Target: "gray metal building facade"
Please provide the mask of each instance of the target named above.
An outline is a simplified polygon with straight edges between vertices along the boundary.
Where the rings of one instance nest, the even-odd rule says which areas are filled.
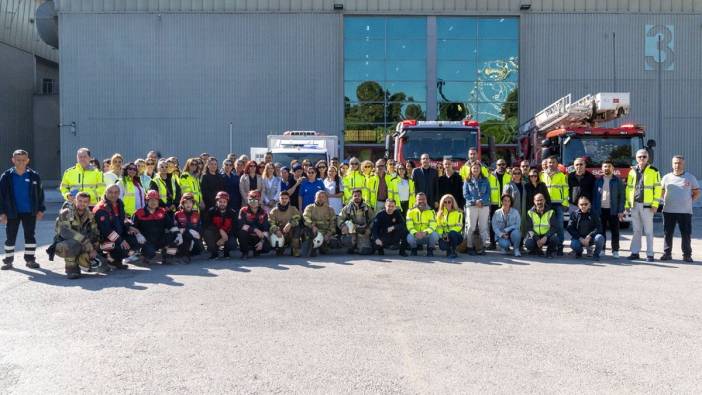
[[[0,0],[0,161],[4,164],[10,163],[7,159],[13,150],[20,148],[30,151],[32,158],[32,166],[50,179],[58,178],[58,129],[56,125],[58,121],[58,51],[43,43],[39,38],[35,27],[34,10],[38,4],[34,1],[18,0]],[[33,122],[37,115],[46,122]]]
[[[660,168],[668,170],[668,158],[675,153],[686,155],[691,172],[702,176],[702,147],[696,140],[696,128],[701,108],[697,93],[702,89],[702,49],[699,44],[702,33],[702,1],[570,0],[535,1],[489,0],[402,1],[398,0],[353,1],[277,0],[266,1],[57,0],[60,24],[61,120],[64,124],[75,122],[77,126],[61,128],[61,167],[71,165],[76,147],[88,146],[101,158],[118,151],[131,159],[153,148],[182,158],[205,150],[221,157],[230,150],[230,123],[233,134],[231,149],[239,154],[264,143],[266,134],[289,129],[314,129],[341,135],[344,126],[343,71],[343,29],[345,16],[364,15],[464,16],[469,15],[516,16],[520,18],[519,101],[520,122],[565,93],[581,94],[615,90],[632,92],[632,111],[628,119],[647,125],[650,137],[658,141],[656,152]],[[662,29],[673,36],[664,42],[664,58],[651,53],[651,36]],[[344,10],[333,10],[333,3],[343,4]],[[519,10],[524,3],[531,5],[529,10]]]

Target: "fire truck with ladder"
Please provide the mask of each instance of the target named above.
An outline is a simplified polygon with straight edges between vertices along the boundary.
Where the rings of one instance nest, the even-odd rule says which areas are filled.
[[[479,122],[468,118],[461,121],[428,121],[406,120],[399,122],[394,133],[387,135],[385,142],[386,158],[392,158],[396,161],[401,162],[411,161],[415,166],[420,166],[419,161],[422,154],[427,153],[433,163],[442,161],[445,156],[454,159],[454,165],[457,169],[464,164],[467,159],[468,148],[475,147],[480,154],[481,147],[480,143],[481,135]]]
[[[603,127],[599,124],[619,119],[630,112],[630,93],[616,93],[598,93],[594,95],[589,94],[574,102],[571,101],[571,94],[566,95],[537,113],[532,119],[520,126],[518,138],[518,143],[523,156],[531,165],[540,168],[541,160],[553,155],[557,157],[560,163],[566,165],[561,169],[565,172],[573,171],[572,164],[576,158],[583,158],[586,162],[586,168],[596,176],[600,176],[602,161],[609,160],[613,162],[616,174],[625,182],[631,166],[635,164],[634,154],[639,149],[644,148],[649,151],[649,156],[653,161],[653,149],[656,145],[654,140],[648,140],[644,146],[645,129],[642,125],[627,123],[613,127]]]

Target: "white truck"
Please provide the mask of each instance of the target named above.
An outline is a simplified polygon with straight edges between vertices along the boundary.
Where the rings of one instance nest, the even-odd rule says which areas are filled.
[[[326,160],[328,164],[332,157],[339,157],[339,141],[338,136],[329,135],[325,135],[315,131],[287,131],[280,135],[267,135],[267,148],[251,147],[251,159],[258,161],[262,160],[266,152],[271,152],[273,156],[273,163],[278,162],[287,166],[293,160],[301,161],[307,159],[314,163],[320,160]]]

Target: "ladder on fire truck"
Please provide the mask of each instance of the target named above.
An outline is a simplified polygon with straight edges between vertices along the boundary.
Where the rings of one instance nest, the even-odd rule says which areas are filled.
[[[616,119],[628,114],[630,107],[630,93],[598,93],[594,95],[589,94],[572,103],[572,95],[568,94],[536,113],[534,117],[522,125],[519,129],[519,135],[528,135],[535,131],[539,133],[546,132],[561,127],[589,126],[594,127],[600,122],[605,122]]]

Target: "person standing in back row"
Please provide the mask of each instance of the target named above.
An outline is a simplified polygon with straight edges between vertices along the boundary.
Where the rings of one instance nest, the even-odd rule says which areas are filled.
[[[426,196],[427,204],[429,207],[433,209],[438,207],[438,202],[436,194],[436,190],[438,174],[437,170],[431,167],[430,158],[428,154],[425,153],[420,156],[421,167],[415,168],[412,172],[411,177],[415,185],[415,190],[417,194],[422,193]]]
[[[619,235],[620,223],[623,219],[624,204],[625,200],[624,191],[624,185],[619,177],[613,173],[614,168],[613,163],[609,160],[602,162],[602,169],[603,175],[595,181],[594,197],[593,204],[593,211],[599,214],[602,227],[602,234],[606,241],[606,230],[610,229],[612,236],[611,243],[612,257],[619,258]]]
[[[23,150],[15,150],[12,156],[13,167],[5,171],[0,177],[0,224],[6,224],[5,258],[0,269],[5,270],[10,269],[13,265],[16,237],[21,223],[23,228],[25,245],[24,258],[27,268],[39,268],[35,258],[36,243],[35,234],[36,222],[42,219],[46,209],[44,205],[44,196],[40,176],[27,166],[30,160],[27,152]]]
[[[631,210],[631,217],[633,232],[630,248],[631,254],[627,259],[636,260],[640,259],[639,253],[641,249],[641,237],[645,235],[647,242],[647,262],[654,262],[653,237],[653,217],[661,203],[661,195],[660,172],[654,167],[649,165],[648,161],[649,155],[647,149],[641,149],[636,152],[637,165],[630,170],[627,179],[625,208]]]
[[[680,230],[682,241],[683,261],[692,263],[691,235],[692,225],[692,203],[700,197],[700,188],[696,177],[685,170],[684,156],[677,155],[672,158],[672,171],[664,176],[661,181],[662,191],[664,227],[664,253],[660,258],[661,262],[672,259],[672,241],[676,223]]]

